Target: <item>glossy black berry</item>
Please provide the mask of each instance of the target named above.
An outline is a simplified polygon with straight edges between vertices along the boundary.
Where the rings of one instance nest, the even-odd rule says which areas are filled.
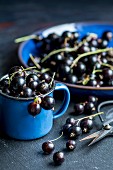
[[[76,127],[70,127],[68,130],[68,138],[71,139],[76,139],[80,134],[81,136],[81,128],[78,126],[74,126]]]
[[[86,119],[81,120],[80,125],[81,128],[83,133],[86,133],[90,131],[93,127],[93,120],[89,118],[84,118]]]
[[[10,86],[12,90],[17,91],[22,90],[25,84],[25,79],[22,77],[17,77],[13,78],[13,80],[11,82]]]
[[[40,78],[41,82],[43,80],[45,80],[45,82],[50,83],[51,79],[50,75],[48,73],[44,73],[42,74],[41,74]]]
[[[67,118],[66,123],[67,124],[71,124],[73,127],[75,125],[76,121],[75,119],[71,117],[72,118]]]
[[[33,81],[37,81],[38,83],[39,79],[38,76],[35,74],[29,74],[26,78],[26,83],[28,86],[29,82]]]
[[[49,110],[53,108],[55,104],[55,101],[53,97],[49,96],[45,96],[42,100],[41,105],[41,107],[45,109],[45,110]]]
[[[54,142],[48,141],[46,143],[45,141],[42,145],[42,150],[43,150],[45,154],[51,154],[53,151],[55,147],[53,143]]]
[[[78,31],[74,31],[76,32],[72,32],[72,38],[70,39],[77,40],[80,36],[80,35]]]
[[[70,74],[71,71],[70,66],[66,65],[67,64],[62,64],[59,68],[59,72],[61,77],[65,77],[65,76]]]
[[[109,68],[104,68],[102,72],[103,76],[104,81],[105,80],[108,80],[113,79],[113,70],[112,70]]]
[[[66,82],[73,84],[77,84],[78,79],[77,76],[70,74],[66,77]]]
[[[63,135],[68,135],[68,132],[69,128],[73,125],[69,123],[67,123],[63,125],[62,129]]]
[[[76,147],[76,142],[73,140],[68,140],[66,143],[66,147],[69,151],[73,151]]]
[[[23,71],[21,67],[17,66],[15,66],[10,69],[8,74],[10,78],[13,74],[13,77],[20,77],[18,76],[24,77],[25,76],[25,72]]]
[[[91,114],[95,113],[96,109],[94,103],[92,102],[87,102],[85,105],[85,114]]]
[[[79,103],[75,104],[74,109],[74,111],[75,115],[79,115],[83,113],[84,111],[84,106],[85,105]]]
[[[97,104],[98,98],[94,96],[89,96],[88,99],[89,102],[94,102],[92,103]]]
[[[113,33],[110,31],[105,31],[102,36],[102,38],[107,40],[110,41],[113,37]]]
[[[97,85],[98,84],[96,79],[91,79],[89,80],[87,85],[91,86],[96,87]]]
[[[61,165],[64,161],[65,160],[64,157],[64,153],[59,151],[57,152],[55,152],[53,156],[53,160],[56,165]]]
[[[29,88],[33,89],[31,90],[36,90],[38,85],[38,82],[36,81],[30,81],[29,84]]]
[[[21,97],[26,97],[24,98],[32,97],[33,93],[32,89],[28,87],[26,87],[22,90],[24,91],[21,91]]]
[[[72,37],[72,33],[69,31],[65,31],[62,33],[62,37],[65,38],[71,38]]]
[[[74,71],[76,75],[80,75],[86,72],[86,65],[82,62],[78,62],[76,67],[74,67]]]
[[[42,82],[38,85],[37,90],[42,94],[44,94],[49,92],[49,84],[45,82]]]
[[[41,112],[41,108],[40,105],[34,102],[30,103],[28,106],[28,110],[29,114],[33,115],[31,116],[36,116],[37,115]]]

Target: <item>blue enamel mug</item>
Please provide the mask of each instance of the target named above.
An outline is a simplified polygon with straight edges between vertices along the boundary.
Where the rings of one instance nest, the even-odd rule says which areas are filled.
[[[4,133],[13,138],[21,140],[29,140],[39,138],[47,134],[51,129],[53,125],[53,120],[63,115],[66,111],[68,107],[70,99],[70,93],[68,89],[64,84],[60,83],[56,83],[53,88],[50,92],[44,95],[44,96],[48,95],[53,96],[54,91],[57,90],[63,90],[64,92],[64,99],[59,109],[55,112],[52,110],[46,110],[42,108],[40,113],[34,117],[28,113],[28,106],[33,100],[33,98],[18,98],[6,95],[1,92],[0,93],[0,103],[1,117],[2,129]]]

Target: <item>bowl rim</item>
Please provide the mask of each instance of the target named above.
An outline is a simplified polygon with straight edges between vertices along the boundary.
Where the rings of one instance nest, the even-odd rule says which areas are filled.
[[[79,25],[77,24],[82,25],[88,25],[86,24],[91,25],[97,24],[100,25],[109,25],[113,26],[113,22],[96,21],[92,22],[94,21],[87,21],[85,22],[73,22],[65,23],[54,25],[50,27],[46,27],[38,30],[32,33],[31,35],[34,34],[41,34],[42,32],[47,30],[48,29],[62,25],[69,24],[74,24]],[[106,87],[100,87],[86,86],[73,84],[60,81],[56,80],[55,81],[63,83],[69,87],[70,88],[75,88],[85,90],[93,90],[100,91],[105,90],[110,91],[108,90],[113,90],[113,87],[109,86],[111,87],[104,86]],[[20,43],[18,50],[18,57],[23,66],[27,68],[29,66],[23,61],[22,56],[22,51],[24,47],[30,40],[27,40],[27,41]]]

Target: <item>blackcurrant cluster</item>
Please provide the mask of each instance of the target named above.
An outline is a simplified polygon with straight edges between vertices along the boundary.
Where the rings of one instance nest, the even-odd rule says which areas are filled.
[[[95,113],[96,111],[98,98],[94,96],[88,96],[88,99],[84,102],[80,103],[76,103],[74,106],[74,110],[73,114],[77,116],[78,115],[85,114],[90,115]]]
[[[32,101],[28,106],[28,112],[33,116],[35,116],[41,112],[41,108],[46,109],[44,110],[49,110],[54,109],[55,103],[55,101],[53,97],[46,95],[48,96],[43,97],[39,98],[41,97],[36,97],[33,103]]]
[[[93,118],[98,115],[103,113],[99,112],[101,113],[97,113],[90,116],[80,118],[76,120],[75,119],[71,117],[67,118],[66,122],[62,127],[62,131],[61,129],[62,135],[57,138],[56,139],[45,142],[42,145],[42,150],[43,150],[45,154],[50,154],[54,151],[55,147],[54,143],[52,143],[56,140],[57,140],[63,136],[67,138],[65,139],[68,139],[66,143],[66,147],[68,151],[72,151],[76,148],[77,144],[75,140],[78,139],[79,136],[85,133],[89,133],[94,126]],[[60,151],[58,151],[53,154],[53,160],[56,165],[61,165],[64,161],[65,160],[64,156],[64,152]]]
[[[50,110],[54,108],[55,102],[54,98],[48,95],[50,94],[47,94],[51,91],[54,85],[54,79],[50,77],[47,73],[40,73],[35,71],[37,70],[31,70],[31,68],[23,69],[24,68],[17,66],[15,66],[11,68],[6,78],[3,78],[0,82],[0,89],[2,92],[3,93],[8,95],[11,96],[19,98],[28,98],[33,97],[34,99],[34,101],[29,104],[28,107],[28,112],[33,116],[35,116],[41,112],[41,108],[45,109],[46,110]]]
[[[54,79],[53,81],[51,77],[50,77],[48,73],[40,73],[35,71],[37,70],[30,70],[30,67],[26,69],[24,69],[19,66],[15,66],[11,68],[6,78],[1,79],[0,84],[0,90],[2,90],[2,92],[10,96],[24,98],[35,97],[33,96],[42,95],[48,93],[52,88],[54,83]],[[28,71],[29,70],[31,71]]]
[[[113,84],[113,65],[112,67],[113,61],[112,59],[113,55],[113,50],[109,49],[107,49],[109,42],[110,41],[111,41],[113,37],[113,33],[109,30],[102,33],[101,38],[96,34],[94,33],[89,33],[84,36],[85,37],[80,38],[80,33],[76,30],[75,32],[65,31],[63,32],[61,36],[57,35],[56,33],[52,33],[47,36],[46,38],[42,37],[38,39],[38,35],[40,37],[41,36],[37,34],[37,39],[33,40],[36,44],[36,48],[38,43],[39,45],[40,43],[40,56],[38,52],[37,51],[37,56],[34,57],[34,61],[40,65],[40,68],[48,68],[51,70],[48,72],[55,72],[57,73],[55,78],[58,80],[69,83],[74,84],[81,85],[85,85],[98,87],[105,86],[112,86]],[[29,58],[28,63],[29,66],[33,66],[34,64],[31,59],[32,58]],[[81,55],[85,54],[84,57]]]

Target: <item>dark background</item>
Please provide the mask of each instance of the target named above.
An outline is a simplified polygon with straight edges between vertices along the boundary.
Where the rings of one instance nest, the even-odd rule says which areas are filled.
[[[25,0],[14,1],[8,0],[9,1],[4,0],[2,1],[0,0],[0,76],[6,74],[10,67],[16,65],[20,65],[17,54],[18,44],[14,44],[14,40],[15,38],[30,34],[35,31],[43,28],[63,23],[72,22],[98,21],[112,22],[113,18],[113,1],[107,0],[94,1],[88,0],[66,0],[62,1],[50,0],[42,0],[38,1],[34,0],[30,1],[30,0],[25,1]],[[56,168],[52,162],[52,155],[45,156],[41,150],[41,146],[43,142],[58,137],[61,126],[65,123],[66,118],[70,116],[70,112],[72,111],[75,100],[72,100],[69,108],[65,115],[54,122],[54,126],[50,133],[46,136],[40,139],[32,141],[19,141],[11,139],[1,134],[0,141],[0,170],[24,170],[28,169],[32,170],[47,169],[53,169],[88,170],[86,169],[95,170],[108,170],[106,169],[113,170],[113,139],[110,137],[106,138],[98,143],[91,147],[87,147],[87,142],[80,143],[78,140],[76,151],[69,153],[65,150],[65,145],[66,139],[62,138],[58,141],[55,142],[56,150],[64,150],[66,160],[62,166],[57,167]],[[94,131],[100,127],[100,123],[99,118],[95,118],[95,127]],[[60,103],[60,101],[57,102],[57,108]]]

